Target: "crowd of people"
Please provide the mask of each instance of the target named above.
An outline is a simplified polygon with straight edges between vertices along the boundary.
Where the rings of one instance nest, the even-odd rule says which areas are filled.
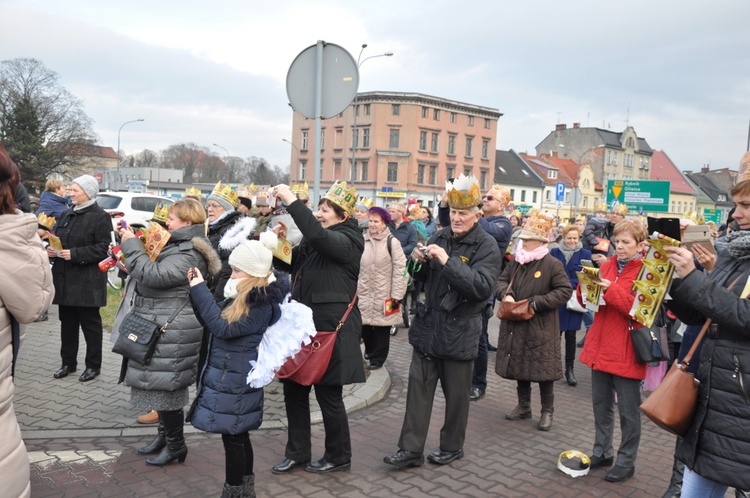
[[[606,468],[605,480],[618,483],[634,476],[641,431],[640,405],[648,366],[636,359],[629,330],[642,325],[631,315],[648,239],[643,221],[627,215],[626,206],[598,207],[592,217],[580,216],[558,225],[549,213],[513,211],[509,189],[494,184],[483,195],[475,178],[462,176],[451,183],[434,210],[410,201],[377,206],[343,182],[336,182],[312,209],[306,185],[239,189],[219,183],[205,200],[192,192],[168,206],[157,206],[166,240],[156,251],[125,226],[118,231],[121,268],[128,276],[113,333],[129,313],[165,325],[149,362],[122,359],[120,381],[130,389],[132,406],[152,413],[157,435],[137,452],[152,466],[185,461],[189,450],[183,432],[185,422],[222,437],[226,472],[222,497],[255,497],[254,455],[249,433],[262,425],[264,388],[246,382],[252,365],[262,361],[262,339],[279,325],[290,299],[310,309],[315,331],[336,331],[331,359],[321,379],[309,384],[290,378],[282,379],[288,431],[283,457],[271,472],[284,475],[300,468],[316,474],[350,469],[353,451],[342,386],[365,381],[367,371],[387,366],[391,329],[403,324],[402,303],[407,292],[415,292],[407,338],[412,350],[403,423],[395,452],[382,460],[397,469],[432,463],[444,466],[463,457],[471,403],[483,399],[488,385],[489,320],[497,308],[527,302],[528,317],[500,319],[494,366],[498,377],[516,382],[517,406],[504,417],[511,421],[531,418],[532,383],[538,386],[541,406],[537,429],[548,432],[553,424],[556,380],[575,386],[576,333],[586,325],[579,361],[590,367],[594,443],[588,469]],[[735,208],[718,250],[666,248],[676,274],[664,312],[680,329],[675,361],[681,361],[705,319],[713,320],[699,359],[690,364],[700,382],[700,402],[691,430],[676,442],[674,474],[664,497],[724,496],[727,489],[750,490],[750,415],[748,313],[750,262],[750,178],[742,175],[732,191]],[[100,310],[106,303],[106,276],[97,266],[113,250],[111,218],[95,203],[100,184],[87,174],[66,183],[50,179],[40,200],[39,218],[21,213],[17,192],[20,181],[18,169],[0,146],[0,224],[3,228],[2,254],[29,269],[20,283],[4,267],[0,303],[0,366],[0,408],[12,397],[12,366],[23,334],[21,325],[42,317],[51,302],[59,306],[61,365],[52,377],[62,379],[78,370],[79,330],[86,341],[85,366],[78,381],[91,382],[101,373],[103,328]],[[0,409],[0,425],[12,438],[10,451],[0,447],[0,471],[12,476],[12,496],[29,496],[28,462],[18,449],[23,447],[13,409]],[[587,264],[598,268],[602,297],[595,314],[589,311],[577,276]],[[438,382],[446,399],[439,446],[425,456],[425,446]],[[322,458],[313,459],[309,400],[312,389],[322,410],[325,440]],[[615,408],[619,413],[621,444],[614,452]],[[287,243],[292,256],[284,259],[278,249]],[[196,383],[196,397],[189,400],[189,387]]]

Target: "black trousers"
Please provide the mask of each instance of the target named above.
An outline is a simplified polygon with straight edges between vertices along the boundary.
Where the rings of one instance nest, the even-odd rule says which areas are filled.
[[[225,451],[226,481],[229,485],[234,486],[242,485],[244,475],[253,475],[254,454],[248,431],[243,433],[234,435],[222,434],[222,440]]]
[[[567,330],[565,331],[561,331],[561,334],[564,334],[565,348],[565,367],[573,367],[575,363],[576,345],[576,330]]]
[[[325,432],[325,452],[323,458],[328,462],[339,465],[350,461],[352,452],[348,419],[342,396],[343,392],[342,386],[333,386],[315,385],[315,395],[322,412]],[[311,425],[309,397],[312,386],[303,386],[291,381],[284,381],[284,397],[288,426],[288,440],[285,452],[285,457],[295,461],[305,461],[311,459]]]
[[[86,351],[85,362],[86,368],[101,370],[102,356],[102,344],[103,332],[100,308],[96,307],[80,307],[59,305],[59,317],[61,321],[61,353],[62,365],[66,365],[72,368],[77,368],[77,358],[79,346],[79,327],[82,331],[86,342]]]
[[[381,326],[363,325],[362,330],[362,336],[365,347],[365,353],[369,355],[370,365],[382,366],[386,360],[389,353],[390,335],[390,326]]]

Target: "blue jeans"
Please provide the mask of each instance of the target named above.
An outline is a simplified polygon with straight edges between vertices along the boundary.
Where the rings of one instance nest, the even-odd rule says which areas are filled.
[[[585,331],[587,332],[591,326],[593,322],[594,316],[593,318],[593,313],[591,310],[587,310],[583,315],[583,322],[585,327]]]
[[[727,492],[728,486],[720,484],[705,478],[685,467],[681,494],[681,498],[723,498]]]
[[[487,385],[488,346],[488,322],[491,317],[494,305],[487,303],[482,312],[482,331],[479,342],[477,358],[474,361],[471,386],[484,390]]]

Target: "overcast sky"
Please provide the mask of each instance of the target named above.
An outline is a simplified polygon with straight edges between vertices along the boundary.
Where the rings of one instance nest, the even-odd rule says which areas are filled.
[[[61,84],[82,100],[102,145],[117,147],[117,131],[124,122],[144,117],[145,122],[129,124],[121,132],[121,147],[125,155],[147,149],[158,151],[176,143],[193,142],[223,155],[222,145],[232,156],[263,158],[286,169],[291,157],[290,145],[292,116],[285,90],[286,73],[297,54],[320,39],[343,46],[357,59],[362,43],[369,44],[362,58],[390,51],[396,55],[369,60],[361,66],[359,91],[417,92],[498,109],[503,114],[498,123],[497,148],[532,153],[558,122],[622,131],[628,124],[655,149],[663,149],[683,171],[709,163],[713,169],[737,166],[747,144],[750,115],[750,3],[746,0],[707,1],[661,0],[618,2],[595,0],[461,0],[291,1],[193,0],[0,0],[0,61],[19,57],[36,58],[59,75]]]

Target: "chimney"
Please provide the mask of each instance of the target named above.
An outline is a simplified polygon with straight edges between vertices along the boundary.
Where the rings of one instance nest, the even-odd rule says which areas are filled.
[[[702,166],[701,169],[701,173],[708,173],[710,171],[710,167],[708,166]]]
[[[580,123],[573,123],[573,129],[579,129],[580,127]]]
[[[562,123],[563,124],[557,124],[555,128],[555,131],[561,131],[566,130],[566,124]]]
[[[552,157],[553,157],[557,158],[558,156],[558,151],[554,150],[556,151],[552,151]]]

